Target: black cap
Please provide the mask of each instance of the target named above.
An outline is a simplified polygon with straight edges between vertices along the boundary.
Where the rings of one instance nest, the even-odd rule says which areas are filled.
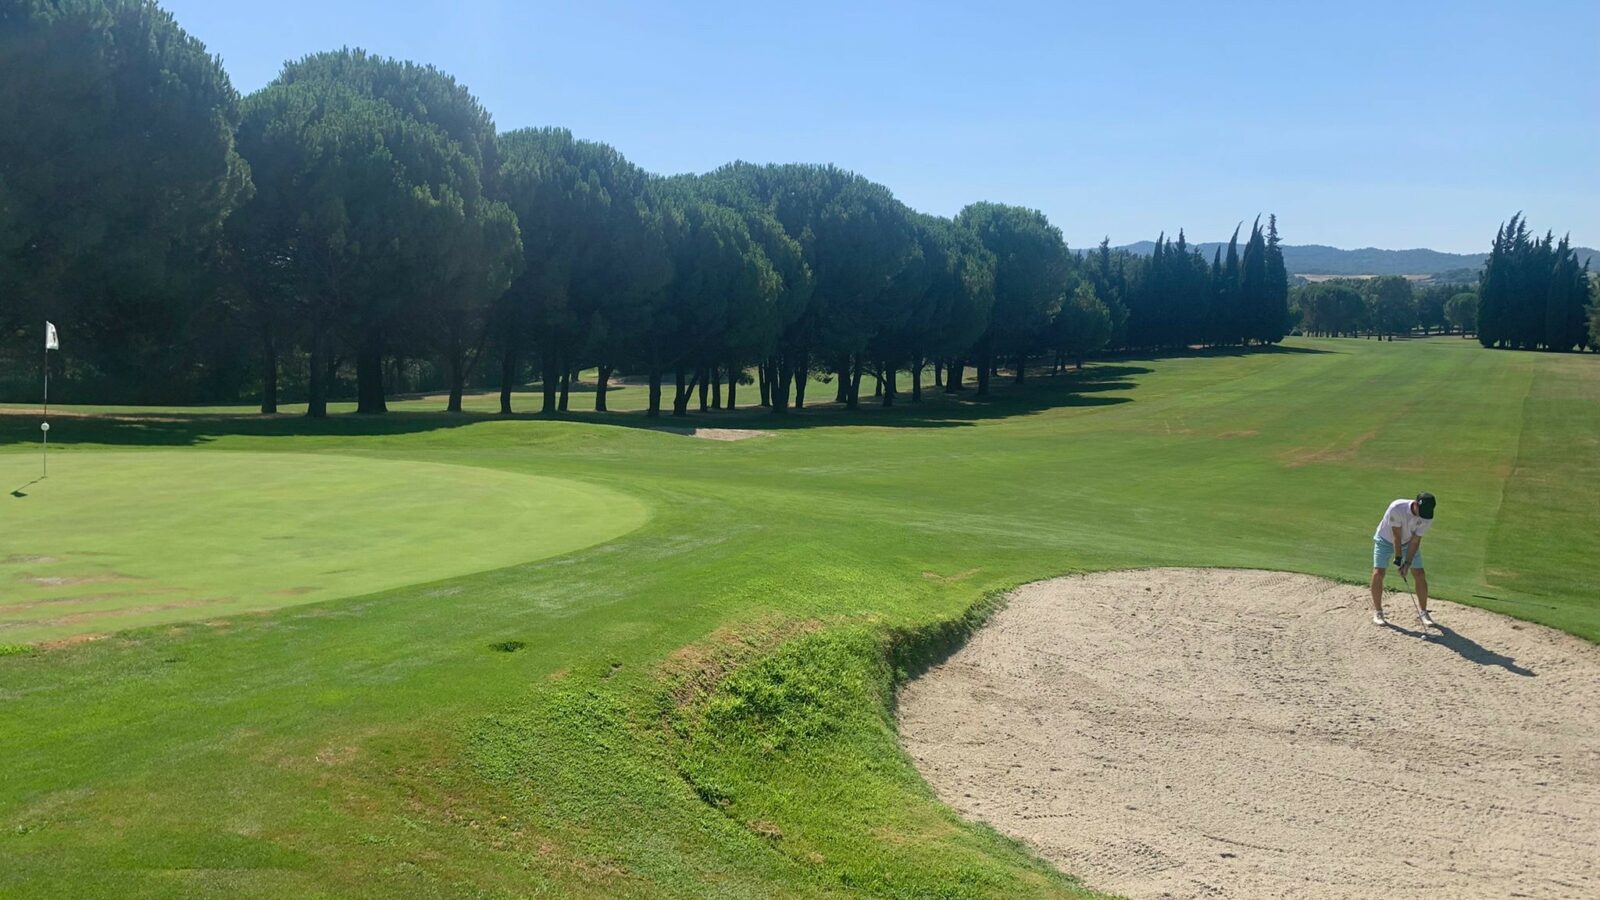
[[[1419,505],[1419,513],[1422,518],[1431,520],[1433,518],[1436,505],[1436,498],[1430,492],[1422,492],[1417,495],[1416,500]]]

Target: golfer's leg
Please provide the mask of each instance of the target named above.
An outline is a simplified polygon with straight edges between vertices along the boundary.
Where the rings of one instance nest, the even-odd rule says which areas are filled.
[[[1417,603],[1420,611],[1427,612],[1428,592],[1427,581],[1424,569],[1414,569],[1412,572],[1414,578]]]
[[[1371,589],[1372,607],[1375,612],[1381,613],[1383,590],[1386,569],[1374,567],[1370,584]]]

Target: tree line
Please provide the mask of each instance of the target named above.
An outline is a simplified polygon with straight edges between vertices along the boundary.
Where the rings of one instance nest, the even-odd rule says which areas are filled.
[[[1600,287],[1589,274],[1587,261],[1581,267],[1567,237],[1556,240],[1548,231],[1542,239],[1532,237],[1520,212],[1498,230],[1479,287],[1478,338],[1484,347],[1571,351],[1588,345],[1600,350]]]
[[[501,132],[470,90],[437,68],[346,49],[290,61],[266,88],[239,98],[217,59],[150,0],[0,0],[0,325],[23,372],[23,343],[50,317],[72,349],[55,376],[74,399],[161,401],[259,396],[263,412],[274,412],[286,391],[307,399],[310,416],[326,415],[328,398],[353,392],[360,412],[379,413],[399,386],[443,386],[455,411],[469,387],[499,386],[502,412],[512,412],[512,389],[536,374],[544,412],[566,410],[578,371],[596,370],[595,407],[604,411],[613,377],[626,372],[647,384],[649,414],[735,404],[740,386],[777,414],[804,407],[813,375],[830,378],[835,400],[854,408],[870,376],[884,405],[899,401],[897,374],[909,374],[909,401],[921,401],[928,373],[936,390],[986,392],[1004,367],[1017,382],[1040,359],[1057,371],[1097,351],[1276,343],[1289,327],[1288,285],[1274,217],[1206,260],[1180,235],[1145,258],[1108,248],[1076,254],[1040,211],[979,201],[949,219],[913,211],[884,186],[833,165],[732,163],[705,175],[653,176],[608,147],[551,127]]]
[[[1360,336],[1391,337],[1421,331],[1425,336],[1436,332],[1466,335],[1476,329],[1478,302],[1477,290],[1470,285],[1446,282],[1417,286],[1401,275],[1366,278],[1333,278],[1297,286],[1291,290],[1291,314],[1297,330],[1312,336]]]
[[[1438,283],[1417,287],[1402,276],[1330,279],[1294,287],[1290,302],[1296,327],[1311,335],[1389,337],[1421,330],[1424,335],[1440,330],[1466,335],[1475,332],[1483,347],[1569,351],[1590,348],[1600,351],[1600,277],[1580,263],[1568,237],[1533,237],[1520,212],[1498,229],[1487,261],[1475,285]]]

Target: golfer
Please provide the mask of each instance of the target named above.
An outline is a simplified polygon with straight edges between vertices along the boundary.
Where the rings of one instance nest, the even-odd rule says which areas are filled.
[[[1421,492],[1414,500],[1396,499],[1388,507],[1374,535],[1373,571],[1371,581],[1371,590],[1374,625],[1386,625],[1382,601],[1386,569],[1391,563],[1397,567],[1404,581],[1408,572],[1414,574],[1418,616],[1423,625],[1432,628],[1435,624],[1427,610],[1428,592],[1421,547],[1422,539],[1431,526],[1437,501],[1431,493]]]

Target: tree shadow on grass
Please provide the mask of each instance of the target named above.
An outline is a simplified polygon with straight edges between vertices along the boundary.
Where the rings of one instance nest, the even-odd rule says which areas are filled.
[[[810,388],[829,387],[826,401],[809,395],[804,408],[779,415],[759,406],[698,412],[697,399],[688,415],[672,416],[669,407],[656,419],[638,410],[610,413],[570,412],[563,418],[593,424],[678,432],[694,428],[741,428],[776,431],[834,427],[934,428],[969,427],[981,421],[1013,418],[1066,408],[1110,406],[1131,402],[1133,398],[1122,394],[1137,388],[1131,377],[1152,372],[1147,367],[1107,365],[1072,374],[1031,376],[1020,386],[998,377],[992,382],[990,396],[979,398],[972,386],[957,394],[948,394],[930,384],[924,386],[922,402],[911,402],[909,391],[897,395],[894,406],[883,407],[880,398],[863,395],[854,411],[833,399],[831,386],[813,384]]]
[[[1135,377],[1152,372],[1148,367],[1123,364],[1106,364],[1054,376],[1038,373],[1019,386],[1003,376],[992,380],[990,397],[978,398],[972,386],[954,396],[928,384],[921,403],[911,402],[909,393],[898,395],[895,407],[882,407],[880,399],[862,396],[859,409],[849,410],[829,396],[823,403],[810,398],[805,408],[778,415],[758,406],[672,416],[668,407],[658,419],[649,417],[641,410],[606,412],[576,411],[550,416],[524,412],[507,417],[489,412],[393,411],[382,415],[336,414],[320,420],[293,415],[186,413],[169,409],[97,415],[56,415],[50,439],[52,445],[86,445],[176,447],[204,445],[223,437],[353,437],[403,435],[457,428],[490,421],[554,419],[588,424],[667,431],[695,428],[744,428],[770,431],[845,426],[908,428],[966,427],[981,421],[1033,415],[1053,409],[1108,406],[1130,402]],[[0,415],[0,447],[38,443],[36,415]]]
[[[1236,346],[1207,348],[1203,347],[1175,348],[1158,351],[1128,351],[1103,355],[1098,359],[1122,361],[1204,358],[1234,358],[1250,356],[1295,355],[1338,355],[1346,352],[1341,350],[1324,348],[1276,345],[1241,347]]]
[[[407,412],[380,415],[340,414],[317,420],[291,415],[266,416],[254,415],[186,414],[163,411],[158,413],[138,414],[52,416],[51,445],[96,444],[118,446],[175,447],[203,445],[225,436],[280,437],[305,436],[339,437],[401,435],[460,427],[491,418],[485,415]],[[0,415],[0,447],[39,443],[36,415]]]

